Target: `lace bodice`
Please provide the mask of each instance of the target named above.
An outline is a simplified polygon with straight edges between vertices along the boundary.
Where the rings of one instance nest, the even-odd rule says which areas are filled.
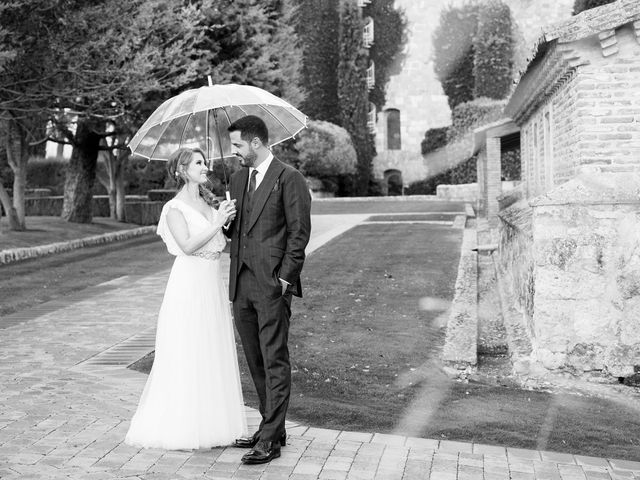
[[[176,208],[181,211],[184,216],[190,235],[198,234],[212,224],[200,212],[181,200],[174,198],[166,203],[163,207],[158,224],[157,233],[165,243],[170,254],[177,256],[184,256],[186,255],[178,245],[169,228],[166,217],[170,208]],[[218,231],[209,242],[202,247],[199,251],[207,251],[220,252],[226,247],[226,240],[222,231]],[[219,214],[215,208],[211,207],[214,220]]]

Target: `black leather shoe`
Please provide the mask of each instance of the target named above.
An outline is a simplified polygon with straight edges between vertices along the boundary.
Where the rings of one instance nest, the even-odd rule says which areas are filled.
[[[281,453],[281,448],[279,444],[275,442],[263,441],[259,441],[254,448],[247,453],[242,458],[242,462],[245,464],[260,464],[267,463],[276,458],[280,457]]]
[[[234,446],[240,448],[252,448],[258,443],[260,435],[257,431],[252,437],[236,439]],[[287,432],[283,433],[278,442],[282,446],[286,446],[286,433]]]
[[[234,446],[240,448],[252,448],[259,442],[260,432],[256,431],[251,437],[247,437],[236,439]]]

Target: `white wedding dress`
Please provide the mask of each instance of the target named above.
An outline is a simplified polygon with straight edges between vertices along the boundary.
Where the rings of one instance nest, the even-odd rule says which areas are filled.
[[[231,444],[237,438],[248,435],[227,287],[222,280],[219,254],[215,260],[207,253],[202,257],[184,254],[168,229],[166,218],[168,208],[177,208],[183,213],[190,234],[196,234],[209,226],[209,222],[201,213],[179,199],[172,199],[163,208],[157,230],[167,246],[168,252],[176,256],[168,281],[158,318],[154,363],[124,442],[139,447],[153,447],[167,449],[198,449]],[[218,232],[199,252],[220,252],[225,248],[226,241],[222,232]],[[212,208],[214,218],[219,212]]]

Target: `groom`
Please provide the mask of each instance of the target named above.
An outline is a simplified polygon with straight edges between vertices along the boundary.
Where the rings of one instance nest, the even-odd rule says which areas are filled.
[[[259,428],[252,437],[236,440],[236,446],[252,449],[241,458],[244,464],[266,463],[280,456],[280,447],[286,445],[285,418],[290,396],[291,372],[287,343],[292,295],[302,296],[300,277],[310,233],[310,194],[304,178],[300,172],[274,158],[268,147],[268,130],[263,121],[257,116],[245,116],[228,126],[233,153],[244,167],[232,175],[230,181],[231,198],[237,200],[237,215],[226,232],[231,239],[231,258],[229,292],[233,307],[235,322],[259,399],[259,408],[262,418]]]

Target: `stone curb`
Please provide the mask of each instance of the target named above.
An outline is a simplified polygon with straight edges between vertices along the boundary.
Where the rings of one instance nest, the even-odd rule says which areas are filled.
[[[113,232],[66,241],[53,243],[34,247],[29,247],[9,249],[0,251],[0,265],[3,265],[38,257],[65,252],[81,248],[124,240],[144,235],[156,233],[156,225],[151,225],[142,227]]]
[[[442,360],[451,374],[457,375],[474,368],[477,363],[477,336],[478,328],[477,305],[477,252],[472,250],[477,243],[475,226],[464,228],[463,238],[456,282],[454,298],[451,305],[447,327],[445,342],[442,354]]]

